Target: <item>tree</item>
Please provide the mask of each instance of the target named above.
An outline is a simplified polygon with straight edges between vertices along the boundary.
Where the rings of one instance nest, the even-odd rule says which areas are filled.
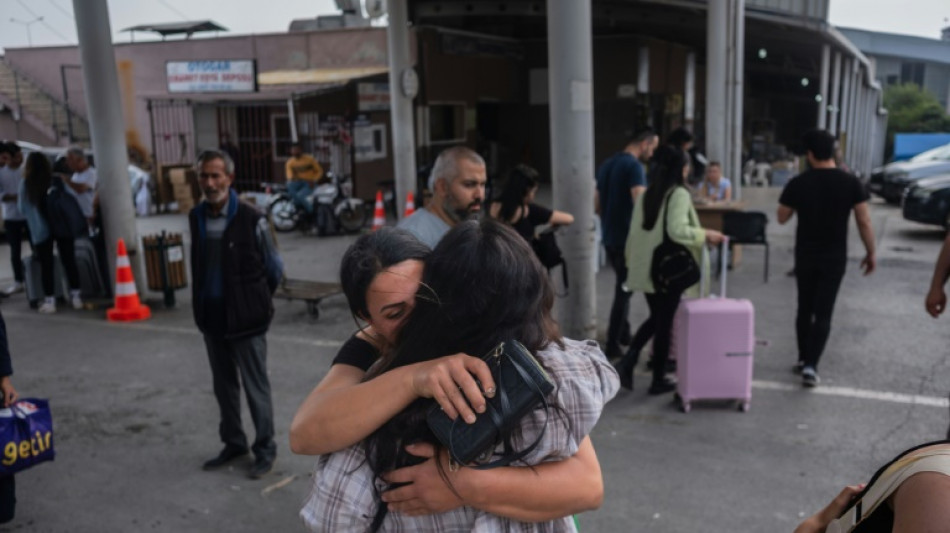
[[[887,132],[885,153],[889,159],[893,155],[894,135],[898,133],[917,133],[950,132],[950,117],[941,106],[937,98],[931,93],[913,83],[905,83],[900,85],[891,85],[886,88],[883,96],[884,106],[888,111]]]

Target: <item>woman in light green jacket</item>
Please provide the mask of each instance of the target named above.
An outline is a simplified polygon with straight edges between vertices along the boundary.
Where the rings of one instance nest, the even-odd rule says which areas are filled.
[[[724,238],[719,231],[701,227],[688,190],[684,185],[689,170],[687,153],[680,149],[668,145],[657,148],[650,166],[650,186],[636,201],[625,251],[628,274],[626,285],[630,291],[644,291],[650,311],[649,317],[639,328],[626,355],[617,365],[623,387],[633,390],[632,374],[642,348],[653,337],[653,376],[649,394],[658,395],[675,390],[675,383],[667,378],[665,372],[668,358],[673,318],[683,294],[655,291],[651,274],[651,267],[654,250],[664,241],[663,221],[666,220],[666,230],[671,240],[690,248],[697,262],[701,261],[701,250],[704,243],[717,244]],[[698,294],[695,286],[687,292]]]

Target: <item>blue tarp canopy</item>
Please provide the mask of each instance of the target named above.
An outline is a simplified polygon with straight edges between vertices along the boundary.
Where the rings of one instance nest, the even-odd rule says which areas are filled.
[[[896,161],[906,160],[926,150],[950,143],[950,133],[899,133],[895,135],[894,152],[893,160]]]

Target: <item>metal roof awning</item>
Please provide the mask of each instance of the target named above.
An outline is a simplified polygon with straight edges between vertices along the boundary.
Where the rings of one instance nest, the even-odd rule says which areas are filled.
[[[343,84],[352,80],[387,73],[389,66],[328,68],[301,70],[280,70],[258,73],[258,83],[260,87],[290,84]]]
[[[139,95],[139,98],[147,100],[171,100],[186,101],[198,103],[220,103],[239,104],[243,102],[252,103],[272,103],[285,102],[295,94],[321,87],[320,85],[308,84],[290,84],[277,86],[260,86],[259,92],[235,93],[155,93]]]
[[[172,23],[150,24],[145,24],[126,28],[120,31],[127,32],[146,31],[160,34],[163,38],[169,35],[176,35],[185,34],[188,39],[192,34],[200,32],[219,31],[228,31],[226,28],[210,20],[202,20],[200,21],[188,21]]]

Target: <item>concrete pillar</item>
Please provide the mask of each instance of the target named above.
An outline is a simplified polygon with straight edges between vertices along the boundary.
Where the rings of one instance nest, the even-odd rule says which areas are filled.
[[[858,134],[856,140],[858,148],[857,153],[858,158],[856,162],[857,169],[863,176],[866,171],[865,166],[868,138],[868,106],[867,89],[862,83],[859,89],[859,94],[858,98],[859,106],[858,124],[857,131]]]
[[[862,145],[864,141],[863,136],[863,119],[864,113],[863,90],[860,80],[860,72],[857,80],[858,86],[855,95],[855,113],[853,131],[853,142],[852,146],[854,151],[853,158],[851,162],[851,166],[855,172],[861,172],[861,163],[863,155]]]
[[[706,155],[709,160],[725,161],[726,149],[726,133],[725,128],[727,109],[726,87],[727,63],[727,43],[728,5],[726,1],[708,2],[707,18],[706,103],[705,131]]]
[[[848,124],[848,122],[852,109],[850,98],[851,78],[851,58],[845,58],[843,63],[842,76],[841,103],[839,113],[839,135],[844,137],[845,141],[841,144],[842,156],[846,161],[849,154],[847,152],[848,148],[847,143],[851,133]]]
[[[650,65],[649,46],[640,46],[638,50],[638,61],[637,65],[638,69],[637,86],[637,92],[641,95],[649,94],[649,77]]]
[[[695,119],[695,102],[696,80],[696,53],[692,51],[687,53],[686,62],[684,97],[684,121],[691,130]]]
[[[850,73],[851,84],[849,101],[850,103],[850,110],[848,120],[848,130],[849,134],[848,143],[848,160],[849,164],[853,165],[855,161],[855,157],[857,149],[857,116],[859,112],[858,101],[857,103],[858,88],[860,84],[859,74],[860,64],[856,58],[852,64],[852,69]]]
[[[288,115],[290,125],[292,142],[297,143],[299,139],[298,138],[298,131],[296,121],[296,114],[294,101],[293,97],[287,99]]]
[[[744,12],[745,0],[730,0],[731,22],[730,49],[731,78],[729,86],[730,114],[728,118],[728,130],[730,146],[724,163],[728,166],[729,177],[732,181],[735,199],[741,199],[742,193],[741,175],[742,171],[743,126],[744,82],[744,53],[745,41]]]
[[[818,122],[817,127],[820,129],[827,129],[827,118],[826,107],[829,99],[828,94],[829,79],[830,59],[830,45],[825,44],[822,48],[819,95],[821,100],[818,103]]]
[[[109,271],[114,278],[118,238],[124,239],[128,251],[139,294],[144,293],[145,283],[141,258],[137,252],[139,248],[128,170],[128,159],[121,102],[115,56],[111,40],[112,34],[106,0],[73,0],[73,4],[82,66],[83,83],[88,113],[90,134],[98,180],[98,192],[108,253]]]
[[[869,138],[866,165],[867,171],[869,176],[874,166],[874,161],[878,144],[878,124],[879,126],[878,115],[879,99],[880,93],[876,90],[871,90],[869,94],[870,105],[869,106]]]
[[[548,59],[550,96],[549,100],[554,208],[572,212],[576,222],[562,230],[559,239],[571,276],[571,286],[567,296],[558,304],[558,319],[564,335],[573,338],[594,338],[596,334],[596,297],[593,258],[596,253],[593,214],[594,176],[592,74],[592,41],[591,0],[547,0]]]
[[[829,127],[829,131],[832,135],[837,136],[839,130],[840,102],[841,76],[842,57],[840,52],[835,52],[833,67],[831,82],[832,81],[831,97],[827,104]]]
[[[390,101],[396,204],[401,207],[405,202],[408,192],[416,192],[417,178],[413,116],[413,99],[419,83],[417,75],[411,63],[407,2],[403,0],[387,0],[388,20],[387,34],[388,42]],[[403,217],[403,209],[397,208],[397,216]]]

